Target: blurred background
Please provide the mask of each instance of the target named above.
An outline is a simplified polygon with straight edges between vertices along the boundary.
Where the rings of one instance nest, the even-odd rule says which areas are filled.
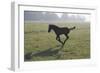
[[[34,11],[24,11],[24,18],[25,22],[40,22],[53,23],[62,23],[66,22],[64,23],[69,22],[89,22],[90,20],[90,14],[86,14],[72,13],[66,13],[52,12],[48,12]]]

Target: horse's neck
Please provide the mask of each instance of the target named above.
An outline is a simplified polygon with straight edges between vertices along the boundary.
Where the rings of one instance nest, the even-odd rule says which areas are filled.
[[[54,27],[55,29],[59,29],[59,27],[55,26]]]
[[[58,28],[60,27],[55,26],[51,29],[54,30],[56,33],[56,30],[60,29]]]

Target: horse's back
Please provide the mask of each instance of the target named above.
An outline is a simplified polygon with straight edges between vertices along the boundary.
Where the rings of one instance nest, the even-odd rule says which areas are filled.
[[[65,27],[64,28],[60,28],[59,33],[60,34],[68,34],[69,33],[69,29]]]

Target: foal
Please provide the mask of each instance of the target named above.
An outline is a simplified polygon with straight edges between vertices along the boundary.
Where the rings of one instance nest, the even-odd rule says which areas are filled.
[[[49,33],[52,29],[55,33],[56,35],[56,40],[60,42],[62,44],[62,48],[63,47],[65,43],[69,38],[68,33],[69,35],[70,30],[76,29],[75,28],[75,26],[71,28],[65,27],[59,27],[55,25],[49,24],[48,31]],[[61,42],[60,35],[64,34],[66,37],[66,38],[63,43],[62,40]]]

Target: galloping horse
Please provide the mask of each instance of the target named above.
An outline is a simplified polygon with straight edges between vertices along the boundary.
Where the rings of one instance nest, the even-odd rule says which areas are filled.
[[[75,26],[71,28],[65,27],[59,27],[55,25],[51,24],[49,24],[48,31],[49,33],[52,29],[55,33],[56,35],[56,40],[60,42],[62,44],[62,48],[63,47],[65,43],[69,38],[68,33],[69,35],[70,30],[76,29],[75,28]],[[60,35],[64,34],[66,37],[66,38],[63,43],[62,40],[61,42]]]

